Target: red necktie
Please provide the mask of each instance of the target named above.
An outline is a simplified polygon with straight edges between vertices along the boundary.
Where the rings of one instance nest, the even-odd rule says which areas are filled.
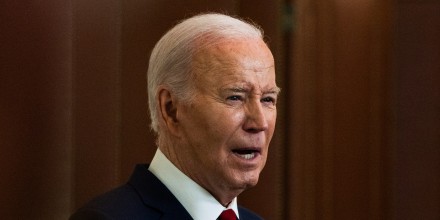
[[[219,217],[218,220],[237,220],[237,218],[234,211],[232,209],[228,209],[224,211],[223,211]]]

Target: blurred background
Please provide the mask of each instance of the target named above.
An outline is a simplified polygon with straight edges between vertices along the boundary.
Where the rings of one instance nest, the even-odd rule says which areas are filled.
[[[149,163],[155,150],[154,136],[149,129],[146,87],[146,74],[150,50],[161,35],[179,20],[201,12],[216,11],[251,19],[262,26],[277,63],[277,81],[282,90],[276,133],[271,145],[269,160],[256,187],[240,195],[239,202],[270,220],[309,219],[440,219],[440,0],[362,0],[354,1],[332,0],[227,0],[219,1],[197,0],[174,1],[168,0],[24,0],[0,2],[0,219],[66,219],[77,208],[94,196],[126,182],[136,163]]]

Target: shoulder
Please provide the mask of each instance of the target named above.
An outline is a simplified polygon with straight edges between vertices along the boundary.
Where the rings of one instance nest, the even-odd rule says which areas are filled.
[[[161,214],[160,212],[143,204],[142,199],[131,185],[126,184],[97,197],[89,202],[77,211],[71,216],[70,220],[80,220],[95,219],[99,220],[122,219],[158,219]]]
[[[250,210],[240,206],[238,207],[240,218],[240,220],[263,220],[263,218],[258,215]]]
[[[113,190],[95,198],[85,205],[72,215],[71,220],[85,220],[89,219],[108,220],[134,220],[147,219],[152,220],[161,218],[171,220],[182,218],[183,215],[186,219],[190,219],[190,215],[173,195],[160,180],[148,171],[148,165],[140,164],[135,169],[127,184],[121,186]]]

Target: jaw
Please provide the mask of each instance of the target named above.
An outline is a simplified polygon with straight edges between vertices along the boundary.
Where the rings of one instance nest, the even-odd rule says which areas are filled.
[[[234,184],[229,184],[218,187],[218,189],[214,191],[210,192],[220,203],[226,207],[232,200],[241,194],[241,193],[257,184],[259,175],[257,174],[251,173],[247,173],[241,175],[239,180],[235,180]]]
[[[249,169],[249,167],[239,168],[234,168],[228,173],[226,179],[225,176],[210,180],[210,190],[208,190],[221,204],[226,205],[230,202],[236,197],[244,191],[256,185],[259,179],[259,175],[261,171],[261,167],[260,166]]]

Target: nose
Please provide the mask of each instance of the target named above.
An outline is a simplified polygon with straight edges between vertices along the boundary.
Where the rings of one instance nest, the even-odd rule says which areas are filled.
[[[244,130],[251,133],[256,133],[267,130],[268,128],[268,123],[264,107],[260,101],[259,100],[257,101],[253,101],[246,104],[246,113],[245,117],[246,117],[243,127]]]

